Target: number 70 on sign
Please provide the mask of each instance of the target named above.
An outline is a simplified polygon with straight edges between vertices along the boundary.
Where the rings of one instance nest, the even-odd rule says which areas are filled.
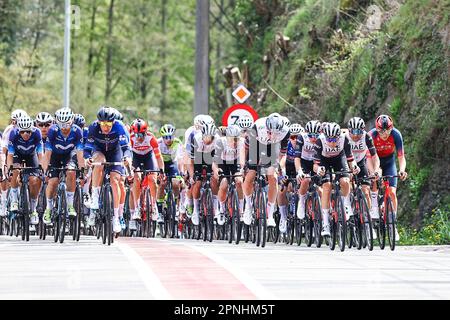
[[[237,124],[237,121],[242,117],[248,116],[252,118],[255,122],[258,118],[257,112],[249,105],[245,104],[237,104],[232,106],[226,110],[222,117],[222,125],[224,126],[233,125]]]

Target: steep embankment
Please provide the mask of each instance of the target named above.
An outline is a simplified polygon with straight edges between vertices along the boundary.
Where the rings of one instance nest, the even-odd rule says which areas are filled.
[[[399,216],[403,224],[421,228],[425,217],[440,207],[441,222],[448,227],[448,217],[450,198],[449,134],[450,112],[449,68],[450,42],[449,5],[447,1],[431,0],[404,1],[396,0],[374,1],[299,0],[278,2],[278,6],[265,9],[261,1],[254,1],[251,5],[240,2],[235,13],[255,36],[251,43],[241,43],[239,54],[241,60],[247,59],[250,67],[250,84],[255,92],[268,87],[268,83],[293,106],[289,106],[269,90],[265,102],[258,106],[265,111],[282,110],[294,120],[303,123],[312,118],[335,121],[344,126],[351,116],[361,116],[366,120],[368,127],[372,127],[376,116],[381,113],[389,113],[403,135],[410,178],[407,183],[400,183],[399,191],[400,203]],[[252,11],[252,5],[260,8]],[[444,242],[450,240],[449,234]]]

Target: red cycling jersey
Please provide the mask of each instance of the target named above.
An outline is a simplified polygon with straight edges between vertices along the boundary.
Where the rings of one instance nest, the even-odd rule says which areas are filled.
[[[145,155],[153,151],[155,155],[155,157],[159,158],[160,156],[159,145],[157,140],[153,134],[149,132],[147,132],[142,142],[139,142],[135,133],[131,134],[130,138],[132,150],[135,153],[141,155]]]
[[[383,140],[378,133],[374,127],[369,133],[373,140],[377,153],[380,158],[385,158],[393,155],[396,149],[397,153],[397,156],[400,157],[404,155],[403,148],[403,142],[401,133],[394,127],[390,135],[387,140]]]

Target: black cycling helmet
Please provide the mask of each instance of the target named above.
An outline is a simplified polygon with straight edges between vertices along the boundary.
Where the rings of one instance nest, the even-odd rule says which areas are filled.
[[[116,118],[116,113],[114,109],[110,107],[105,106],[101,106],[97,114],[97,119],[100,121],[114,121]]]

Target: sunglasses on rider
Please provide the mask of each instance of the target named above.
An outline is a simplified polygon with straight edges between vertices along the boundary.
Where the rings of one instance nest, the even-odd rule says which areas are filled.
[[[172,140],[175,138],[172,136],[163,136],[163,139],[166,140]]]
[[[23,131],[18,132],[21,134],[28,134],[29,135],[33,132],[30,130],[25,130]]]
[[[308,133],[307,136],[308,134],[308,138],[313,139],[317,139],[319,136],[319,134],[315,133]]]
[[[338,141],[338,137],[326,137],[326,141],[330,143],[334,143]]]
[[[57,122],[58,127],[62,129],[67,129],[71,128],[72,124],[70,123],[65,123]]]
[[[100,126],[109,127],[111,128],[113,126],[113,122],[111,121],[99,121]]]
[[[362,135],[364,132],[364,130],[362,129],[353,128],[355,129],[350,129],[350,133],[353,135]]]
[[[390,134],[392,130],[393,129],[380,129],[382,130],[377,129],[377,131],[381,134],[386,134],[384,133]]]
[[[46,127],[46,128],[51,126],[51,123],[38,123],[37,126],[43,128],[41,127]]]

